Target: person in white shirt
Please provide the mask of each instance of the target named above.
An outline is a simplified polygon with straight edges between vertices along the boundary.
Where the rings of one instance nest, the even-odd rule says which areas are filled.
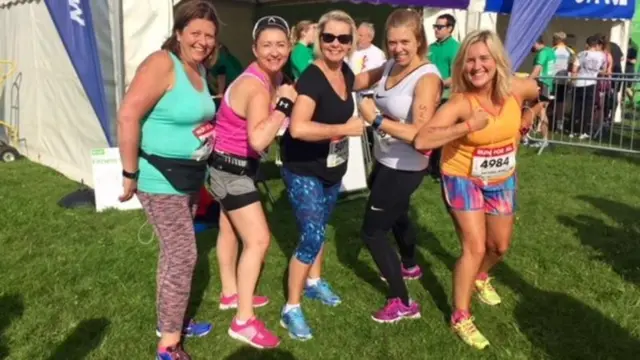
[[[357,29],[357,50],[348,58],[348,63],[352,70],[356,75],[362,72],[377,68],[383,65],[386,61],[386,55],[381,49],[372,43],[375,36],[375,30],[373,24],[366,22],[362,22]],[[367,95],[373,93],[373,89],[369,89],[359,92],[359,95]]]
[[[573,73],[577,74],[577,78],[574,83],[574,89],[575,93],[573,111],[573,127],[569,129],[571,137],[578,136],[582,139],[587,139],[591,137],[591,130],[594,120],[594,105],[596,101],[597,76],[604,71],[607,60],[605,53],[598,49],[599,41],[598,36],[590,36],[586,41],[586,49],[578,54],[578,65],[574,66]]]
[[[566,108],[565,105],[565,99],[569,89],[567,86],[569,82],[568,79],[574,67],[579,66],[579,62],[575,53],[571,48],[566,45],[566,40],[567,36],[565,32],[557,32],[553,34],[553,48],[556,56],[556,60],[554,68],[554,76],[558,77],[555,82],[554,117],[551,126],[551,131],[563,128],[564,117]]]
[[[357,33],[356,50],[348,59],[348,63],[355,75],[373,69],[375,69],[385,64],[386,60],[386,55],[380,48],[372,44],[375,36],[375,29],[373,23],[363,22],[358,26]],[[367,165],[371,163],[371,154],[373,151],[373,131],[367,123],[366,134],[366,141],[368,144],[368,153],[364,154]],[[361,91],[357,93],[357,101],[360,102],[363,97],[372,96],[375,88],[375,85],[372,88]]]

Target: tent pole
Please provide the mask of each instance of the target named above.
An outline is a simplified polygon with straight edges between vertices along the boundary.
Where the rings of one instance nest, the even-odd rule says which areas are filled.
[[[115,93],[116,113],[119,108],[125,92],[125,80],[124,57],[123,19],[122,2],[121,0],[110,0],[111,10],[110,12],[112,28],[113,57],[115,84]],[[111,127],[112,135],[112,139],[114,139],[114,146],[118,146],[117,129],[117,121],[114,121]]]

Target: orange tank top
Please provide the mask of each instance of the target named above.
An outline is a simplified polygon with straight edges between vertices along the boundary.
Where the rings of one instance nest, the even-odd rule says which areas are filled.
[[[519,133],[521,125],[521,106],[515,96],[510,95],[498,113],[485,109],[490,115],[488,125],[483,129],[466,135],[445,145],[442,150],[441,165],[441,171],[444,175],[465,177],[478,180],[486,183],[499,183],[507,179],[515,172]],[[477,98],[472,95],[466,95],[474,112],[481,106]]]

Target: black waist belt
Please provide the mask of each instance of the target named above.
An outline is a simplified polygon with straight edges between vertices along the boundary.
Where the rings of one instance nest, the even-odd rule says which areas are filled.
[[[252,177],[257,173],[259,163],[259,159],[247,158],[221,152],[213,152],[209,158],[208,161],[209,166],[219,170],[242,176],[246,175]]]

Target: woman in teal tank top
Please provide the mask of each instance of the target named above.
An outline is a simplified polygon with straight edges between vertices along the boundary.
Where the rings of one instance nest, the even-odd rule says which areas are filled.
[[[210,153],[213,134],[212,120],[215,112],[215,106],[206,84],[205,69],[215,61],[215,48],[219,25],[215,9],[208,0],[197,0],[182,3],[175,8],[173,34],[162,46],[162,50],[154,52],[140,65],[124,99],[118,115],[118,138],[123,167],[123,194],[119,200],[126,201],[137,195],[159,240],[160,250],[157,274],[157,333],[160,337],[156,358],[162,360],[190,359],[182,346],[182,336],[205,336],[211,329],[211,325],[185,319],[197,253],[193,221],[198,192],[204,184],[207,159]]]

